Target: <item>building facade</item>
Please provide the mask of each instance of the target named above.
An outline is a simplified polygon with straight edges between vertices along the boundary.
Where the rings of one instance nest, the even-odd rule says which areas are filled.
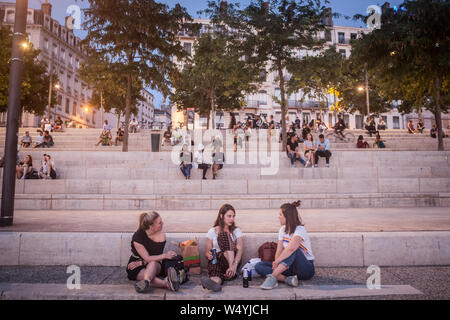
[[[149,128],[150,124],[154,121],[155,115],[154,100],[154,96],[148,90],[142,89],[141,94],[143,101],[138,102],[137,106],[138,112],[137,116],[132,114],[130,117],[130,121],[136,118],[141,128]],[[117,125],[121,126],[123,121],[125,121],[125,117],[121,116],[120,120],[119,120],[114,108],[108,113],[103,113],[103,123],[106,119],[110,125],[117,129]]]
[[[59,115],[63,121],[77,127],[100,127],[98,107],[89,105],[92,93],[87,84],[81,79],[78,71],[86,56],[86,50],[81,46],[79,38],[74,35],[73,30],[67,28],[52,18],[52,6],[47,0],[41,5],[41,9],[28,8],[27,25],[26,30],[29,42],[37,49],[41,50],[39,58],[47,63],[49,73],[52,72],[57,74],[58,79],[49,85],[56,94],[57,102],[50,111],[52,121]],[[15,17],[15,3],[0,2],[0,24],[13,28]],[[38,125],[42,117],[33,114],[23,113],[22,118],[22,126],[34,127]],[[0,121],[6,123],[6,114],[1,114]]]
[[[228,128],[232,115],[234,115],[237,121],[242,121],[249,116],[259,115],[266,116],[268,120],[272,114],[277,122],[281,122],[281,106],[277,101],[281,100],[281,91],[276,80],[278,73],[269,71],[268,65],[266,80],[261,84],[258,92],[246,97],[246,107],[232,112],[217,112],[215,120],[218,128]],[[322,118],[328,126],[333,126],[337,119],[336,115],[330,110],[335,99],[331,93],[327,98],[327,109],[321,111],[319,107],[319,101],[304,96],[301,91],[287,97],[288,117],[292,123],[297,117],[302,121],[307,123],[312,119]],[[351,41],[357,39],[362,34],[370,32],[370,29],[344,26],[335,26],[331,17],[331,8],[328,17],[325,21],[326,31],[321,32],[318,36],[326,41],[325,49],[334,46],[344,57],[349,58],[351,54]],[[405,129],[410,118],[417,122],[418,118],[417,114],[403,115],[394,107],[389,112],[382,114],[388,129]],[[180,32],[178,38],[188,55],[195,55],[194,48],[197,37],[190,31]],[[344,119],[349,128],[361,129],[363,115],[357,112],[353,114],[343,113]],[[178,111],[176,106],[172,106],[172,121],[175,127],[180,123],[187,123],[187,111]],[[202,25],[200,33],[211,33],[214,27],[209,20],[197,19],[194,22]],[[207,119],[195,115],[195,128],[207,127]],[[426,127],[430,128],[434,119],[433,115],[429,112],[423,112]],[[307,50],[297,52],[298,57],[317,54]],[[450,118],[443,113],[443,127],[450,125]],[[286,72],[284,76],[288,79],[290,75]]]

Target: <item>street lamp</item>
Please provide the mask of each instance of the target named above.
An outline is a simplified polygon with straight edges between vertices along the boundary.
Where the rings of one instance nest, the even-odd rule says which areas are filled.
[[[13,224],[16,178],[15,174],[18,138],[18,127],[20,107],[20,101],[23,73],[23,59],[25,46],[23,46],[26,30],[26,25],[28,5],[28,0],[17,0],[16,4],[12,51],[10,71],[8,104],[6,137],[5,146],[5,159],[2,186],[0,227],[9,226]]]

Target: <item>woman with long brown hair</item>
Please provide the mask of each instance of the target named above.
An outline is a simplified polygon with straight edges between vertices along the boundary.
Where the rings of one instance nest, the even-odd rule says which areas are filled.
[[[236,213],[234,208],[229,204],[225,204],[220,209],[214,225],[208,232],[206,238],[206,251],[205,255],[208,260],[208,277],[202,277],[201,282],[203,287],[216,292],[221,290],[223,282],[232,280],[237,277],[237,269],[241,261],[243,250],[243,232],[235,224],[235,219]],[[211,250],[215,250],[216,255],[215,260]]]
[[[278,243],[274,263],[264,262],[258,263],[255,267],[257,273],[262,276],[267,278],[261,286],[262,289],[270,290],[278,286],[278,281],[284,282],[289,285],[294,287],[298,287],[298,280],[309,280],[315,275],[314,262],[315,257],[312,252],[310,240],[307,232],[296,208],[301,206],[301,201],[297,201],[293,203],[283,204],[280,209],[279,216],[279,221],[282,226],[279,232]]]
[[[167,288],[173,291],[178,291],[180,285],[176,270],[172,267],[167,267],[166,260],[174,259],[177,255],[173,250],[163,254],[166,241],[166,234],[162,231],[163,225],[161,217],[156,211],[149,213],[142,213],[139,218],[139,227],[132,237],[131,246],[132,253],[127,266],[128,279],[132,281],[139,281],[135,284],[135,288],[138,293],[144,293],[149,289],[150,285],[159,288]]]

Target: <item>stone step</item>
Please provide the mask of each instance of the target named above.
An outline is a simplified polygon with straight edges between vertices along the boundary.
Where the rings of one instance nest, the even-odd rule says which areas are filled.
[[[346,233],[310,233],[313,254],[315,255],[315,265],[319,267],[335,267],[339,266],[354,267],[364,267],[372,265],[389,266],[450,265],[450,231],[441,232],[382,232],[362,233],[358,232]],[[38,265],[42,266],[59,265],[98,266],[126,266],[130,256],[130,246],[132,233],[40,233],[17,232],[0,232],[0,241],[4,254],[0,255],[0,265]],[[277,241],[278,233],[245,233],[243,239],[245,248],[242,261],[247,261],[252,258],[258,257],[258,247],[268,241]],[[178,243],[194,237],[198,237],[201,265],[204,269],[207,262],[204,255],[205,249],[205,233],[177,233],[167,234],[167,242],[165,250],[176,250],[174,243]]]
[[[345,193],[387,193],[391,192],[414,193],[450,192],[450,177],[428,178],[388,178],[352,179],[348,178],[320,179],[312,178],[265,180],[262,184],[260,179],[234,179],[231,183],[227,180],[179,180],[173,181],[165,179],[148,180],[88,179],[42,180],[18,180],[15,185],[19,193],[32,194],[112,194],[171,195],[176,194],[183,195],[209,195],[220,194],[229,195],[276,194],[280,195],[301,193],[305,194],[326,193],[334,194]]]
[[[250,300],[298,300],[339,299],[359,297],[378,297],[399,295],[403,297],[407,295],[422,295],[420,291],[409,285],[383,285],[380,289],[374,290],[368,289],[366,285],[310,285],[303,282],[299,288],[294,288],[281,284],[275,293],[261,290],[259,286],[262,280],[254,279],[248,288],[243,288],[241,284],[226,284],[220,293],[212,293],[202,288],[200,284],[200,276],[191,275],[190,281],[180,287],[178,292],[170,292],[166,290],[153,288],[149,294],[137,294],[131,282],[127,284],[102,285],[82,284],[80,290],[69,290],[66,284],[46,284],[0,283],[0,291],[3,292],[2,300],[151,300],[155,301],[164,300],[196,300],[200,301],[215,300],[231,300],[235,301]],[[184,307],[165,313],[174,315],[181,313]],[[260,309],[256,307],[258,314]],[[222,310],[215,313],[225,312]]]
[[[273,175],[263,175],[260,168],[237,168],[233,166],[226,166],[219,173],[217,180],[238,180],[242,179],[251,180],[277,180],[282,179],[286,180],[309,179],[366,179],[367,177],[382,178],[437,178],[450,177],[450,167],[393,167],[367,167],[362,170],[355,170],[354,167],[308,168],[279,168],[277,173]],[[179,168],[176,166],[165,168],[131,168],[118,164],[113,167],[103,168],[74,166],[69,163],[57,161],[57,172],[58,176],[58,180],[79,179],[91,180],[96,179],[133,180],[157,180],[163,178],[176,181],[186,180]],[[202,177],[202,170],[191,168],[191,180],[200,180]],[[212,179],[212,172],[210,168],[207,174],[208,179]],[[39,169],[39,163],[35,160],[35,168]],[[2,176],[2,170],[0,170],[0,179]]]
[[[110,151],[112,152],[65,151],[53,152],[49,149],[38,151],[20,152],[19,156],[22,161],[29,153],[33,158],[34,168],[39,169],[41,160],[44,153],[49,153],[58,168],[69,168],[80,167],[88,169],[93,168],[115,168],[123,170],[146,169],[164,172],[164,170],[178,170],[179,160],[178,153],[166,152],[155,153],[143,152],[132,152],[126,153]],[[335,151],[330,161],[330,168],[325,168],[325,159],[319,158],[319,169],[333,171],[339,169],[352,168],[356,171],[378,167],[380,172],[385,168],[399,168],[399,172],[407,172],[413,168],[443,168],[443,174],[447,174],[450,161],[449,153],[431,152],[417,152],[363,151]],[[268,175],[275,176],[286,169],[290,169],[290,162],[285,153],[270,153],[270,157],[257,153],[238,154],[238,155],[226,153],[223,175],[227,175],[226,171],[231,168],[242,169],[258,169],[260,175]],[[303,172],[317,170],[309,168],[305,168],[297,162],[292,173],[296,176],[295,170]]]
[[[230,203],[237,209],[256,209],[279,208],[282,203],[291,202],[301,199],[303,208],[378,208],[393,207],[397,208],[406,207],[410,208],[417,207],[450,207],[450,192],[372,192],[350,193],[350,191],[337,193],[302,193],[280,194],[180,194],[176,192],[163,194],[155,193],[147,194],[142,190],[133,194],[122,194],[123,190],[120,186],[111,193],[96,193],[78,189],[73,193],[37,193],[45,190],[38,190],[34,193],[23,194],[20,189],[16,187],[15,209],[20,210],[161,210],[195,210],[216,209],[225,203]]]

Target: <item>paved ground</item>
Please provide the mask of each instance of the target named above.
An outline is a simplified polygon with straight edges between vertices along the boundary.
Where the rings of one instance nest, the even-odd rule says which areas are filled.
[[[381,286],[397,286],[406,285],[418,290],[423,294],[388,295],[380,296],[348,296],[342,299],[361,300],[372,300],[376,299],[391,300],[405,299],[410,300],[424,299],[429,300],[450,300],[450,266],[442,266],[438,267],[397,267],[381,268]],[[67,267],[60,266],[56,267],[4,267],[0,268],[0,282],[5,288],[5,284],[44,284],[66,284],[69,274],[66,273]],[[357,286],[365,286],[369,275],[366,268],[317,268],[315,277],[311,280],[303,282],[299,289],[316,288],[335,290],[341,288]],[[134,294],[132,287],[133,282],[127,281],[125,269],[116,267],[81,267],[81,280],[82,286],[97,285],[92,287],[96,289],[113,285],[122,285],[121,289],[126,288],[130,294]],[[242,279],[226,283],[225,298],[233,300],[233,292],[237,295],[242,294]],[[269,301],[272,297],[270,293],[260,290],[256,287],[262,282],[261,278],[252,280],[251,286],[253,290],[246,291],[257,295],[264,294]],[[188,286],[190,288],[200,284],[200,276],[193,276]],[[184,294],[183,299],[193,299],[197,297],[189,297],[189,290]],[[297,294],[297,300],[302,292],[309,292],[300,290]],[[122,299],[127,299],[127,295],[123,295]],[[254,298],[265,298],[259,295]],[[221,299],[220,295],[216,298]]]
[[[449,207],[427,207],[425,208],[374,208],[332,209],[302,209],[300,213],[309,232],[374,232],[415,231],[445,231],[450,230],[450,222]],[[25,211],[17,210],[14,217],[14,226],[0,229],[0,232],[10,231],[21,232],[134,232],[137,227],[138,217],[141,211],[50,211]],[[190,233],[205,232],[211,227],[217,216],[217,212],[210,210],[181,211],[177,210],[159,210],[165,224],[164,230],[169,233],[186,232]],[[279,231],[278,209],[266,210],[254,209],[256,210],[238,210],[235,222],[246,232],[253,233],[275,233]]]

